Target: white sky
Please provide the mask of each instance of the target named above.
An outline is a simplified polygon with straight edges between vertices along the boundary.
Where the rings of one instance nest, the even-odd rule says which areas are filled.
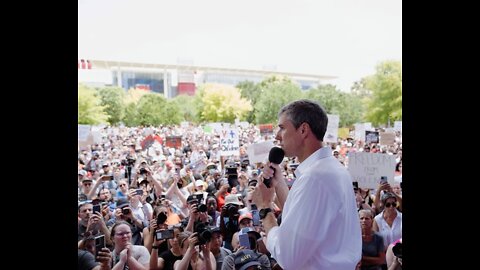
[[[402,60],[402,0],[188,0],[78,0],[78,57],[84,59],[108,60],[166,64],[177,64],[179,59],[201,66],[254,69],[260,70],[266,67],[276,67],[277,71],[337,76],[337,80],[329,81],[345,91],[349,90],[353,82],[374,73],[376,64],[385,60]]]

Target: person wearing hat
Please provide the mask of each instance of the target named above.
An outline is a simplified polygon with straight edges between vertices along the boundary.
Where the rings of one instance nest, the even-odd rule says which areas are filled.
[[[89,196],[93,189],[94,192],[93,185],[93,180],[90,178],[83,178],[81,182],[82,186],[81,184],[80,190],[80,194],[84,194],[86,195],[88,199],[92,199]]]
[[[238,218],[238,222],[240,231],[238,231],[233,234],[231,244],[234,250],[236,250],[240,247],[239,238],[239,233],[243,228],[247,228],[253,226],[253,221],[252,223],[253,218],[251,213],[247,210],[240,214]]]
[[[243,248],[232,254],[225,257],[221,270],[246,270],[255,269],[260,266],[263,269],[271,269],[270,261],[266,255],[257,253],[255,250],[245,249]]]
[[[228,249],[227,249],[221,245],[223,245],[223,237],[221,231],[219,227],[214,226],[210,228],[211,233],[210,250],[214,256],[216,261],[216,269],[218,270],[222,269],[222,265],[224,260],[226,256],[227,256],[233,253]]]
[[[383,238],[384,242],[384,246],[387,247],[392,243],[398,239],[402,237],[402,213],[396,209],[397,203],[397,198],[395,194],[391,192],[386,192],[381,196],[382,203],[384,207],[383,211],[379,214],[375,216],[373,224],[373,231],[378,232]]]
[[[397,209],[402,212],[402,197],[394,192],[393,189],[387,179],[387,180],[379,182],[375,195],[375,198],[373,202],[373,208],[376,212],[374,213],[379,214],[383,209],[384,204],[380,204],[380,202],[383,202],[382,198],[386,193],[390,193],[394,195],[397,201]]]
[[[220,223],[220,227],[225,238],[225,247],[233,251],[233,248],[231,244],[234,233],[239,230],[239,224],[238,220],[239,216],[239,210],[243,203],[239,200],[238,196],[234,194],[230,194],[225,197],[225,203],[221,210]]]

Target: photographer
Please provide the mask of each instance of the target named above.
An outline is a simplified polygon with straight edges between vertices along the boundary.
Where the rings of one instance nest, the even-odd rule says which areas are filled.
[[[114,213],[115,217],[108,221],[109,224],[113,224],[117,223],[121,221],[125,221],[127,223],[131,226],[131,234],[132,232],[131,239],[132,243],[136,245],[142,245],[143,239],[141,233],[143,229],[146,225],[133,214],[129,201],[125,199],[119,199],[117,202],[117,207]]]
[[[197,245],[199,239],[197,233],[193,233],[186,231],[179,233],[177,239],[180,245],[181,252],[183,256],[182,260],[177,260],[174,265],[174,270],[200,269],[211,270],[216,270],[216,262],[214,256],[210,250],[210,243],[208,242],[203,245]]]
[[[233,248],[231,244],[234,233],[239,230],[239,224],[238,220],[239,216],[239,212],[238,211],[242,204],[238,199],[237,195],[232,194],[225,197],[225,205],[222,209],[220,219],[220,228],[225,241],[225,248],[229,249],[229,250],[233,251]]]

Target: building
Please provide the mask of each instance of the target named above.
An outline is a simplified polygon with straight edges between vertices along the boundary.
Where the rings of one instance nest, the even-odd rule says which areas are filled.
[[[194,95],[198,85],[206,83],[217,83],[226,84],[234,86],[243,81],[250,81],[257,83],[272,75],[281,76],[287,76],[297,83],[303,90],[316,87],[325,81],[337,78],[335,76],[329,76],[259,70],[235,69],[188,65],[154,64],[138,63],[114,61],[90,60],[81,59],[78,64],[78,82],[90,86],[100,87],[103,86],[118,86],[127,90],[131,88],[137,88],[162,94],[167,98],[171,98],[181,94]]]

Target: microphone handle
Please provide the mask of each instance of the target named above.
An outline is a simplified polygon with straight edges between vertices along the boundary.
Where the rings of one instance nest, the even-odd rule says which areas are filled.
[[[271,180],[273,179],[269,178],[264,178],[264,181],[263,182],[267,188],[270,188],[271,186]],[[276,171],[271,165],[270,167],[274,172],[274,176]]]

